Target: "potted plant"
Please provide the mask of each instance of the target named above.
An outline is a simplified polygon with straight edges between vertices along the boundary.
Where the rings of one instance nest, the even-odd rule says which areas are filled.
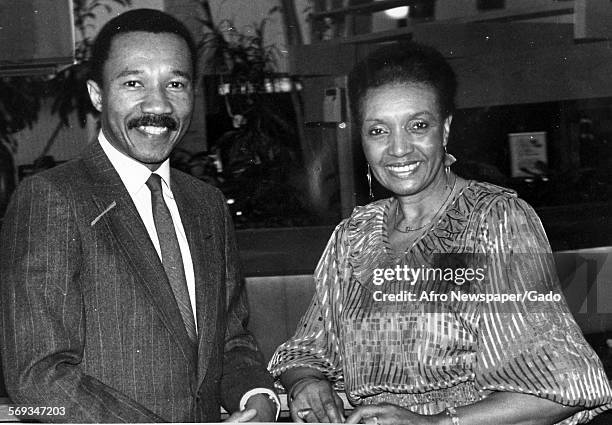
[[[283,227],[309,224],[312,218],[304,204],[303,185],[302,137],[298,123],[300,119],[299,81],[277,72],[278,48],[274,45],[265,45],[264,34],[267,18],[243,31],[239,30],[232,20],[223,20],[218,24],[214,23],[208,1],[199,0],[203,17],[200,21],[203,29],[200,44],[201,53],[207,65],[207,74],[204,86],[208,87],[207,100],[208,109],[217,109],[217,120],[226,120],[227,126],[210,143],[212,152],[220,158],[221,168],[220,186],[230,201],[237,227]],[[269,10],[270,14],[280,11],[277,6]]]

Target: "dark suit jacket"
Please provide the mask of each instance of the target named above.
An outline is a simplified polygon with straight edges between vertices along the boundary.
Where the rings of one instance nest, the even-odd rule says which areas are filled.
[[[97,141],[80,158],[23,181],[14,195],[2,226],[0,272],[2,311],[1,353],[7,390],[12,401],[23,405],[65,407],[65,416],[47,416],[38,419],[62,422],[95,422],[218,421],[220,403],[230,411],[236,410],[241,396],[254,387],[272,388],[272,379],[263,365],[254,340],[244,327],[247,314],[231,220],[223,197],[217,189],[176,170],[171,170],[171,184],[188,240],[194,264],[199,341],[197,347],[189,340],[162,265],[131,198]]]

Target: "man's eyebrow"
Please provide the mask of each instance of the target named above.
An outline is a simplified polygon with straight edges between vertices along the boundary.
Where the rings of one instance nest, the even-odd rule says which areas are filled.
[[[145,72],[137,70],[130,70],[126,69],[118,73],[115,77],[115,79],[117,79],[130,76],[136,76],[141,75]],[[191,73],[186,72],[181,70],[174,70],[173,69],[172,74],[179,77],[184,78],[190,81],[192,80],[192,78]]]
[[[121,78],[129,76],[140,75],[144,72],[136,70],[129,70],[127,69],[122,71],[115,76],[115,79]]]

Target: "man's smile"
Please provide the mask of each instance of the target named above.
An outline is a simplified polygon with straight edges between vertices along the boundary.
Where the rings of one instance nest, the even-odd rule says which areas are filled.
[[[156,136],[157,136],[168,133],[169,130],[168,127],[148,126],[138,126],[137,130],[147,135]]]

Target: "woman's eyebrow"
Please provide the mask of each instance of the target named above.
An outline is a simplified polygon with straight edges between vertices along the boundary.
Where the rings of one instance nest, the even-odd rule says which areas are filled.
[[[176,76],[181,77],[187,79],[191,81],[192,79],[191,73],[190,73],[177,69],[178,70],[173,70],[172,73],[173,74]]]

